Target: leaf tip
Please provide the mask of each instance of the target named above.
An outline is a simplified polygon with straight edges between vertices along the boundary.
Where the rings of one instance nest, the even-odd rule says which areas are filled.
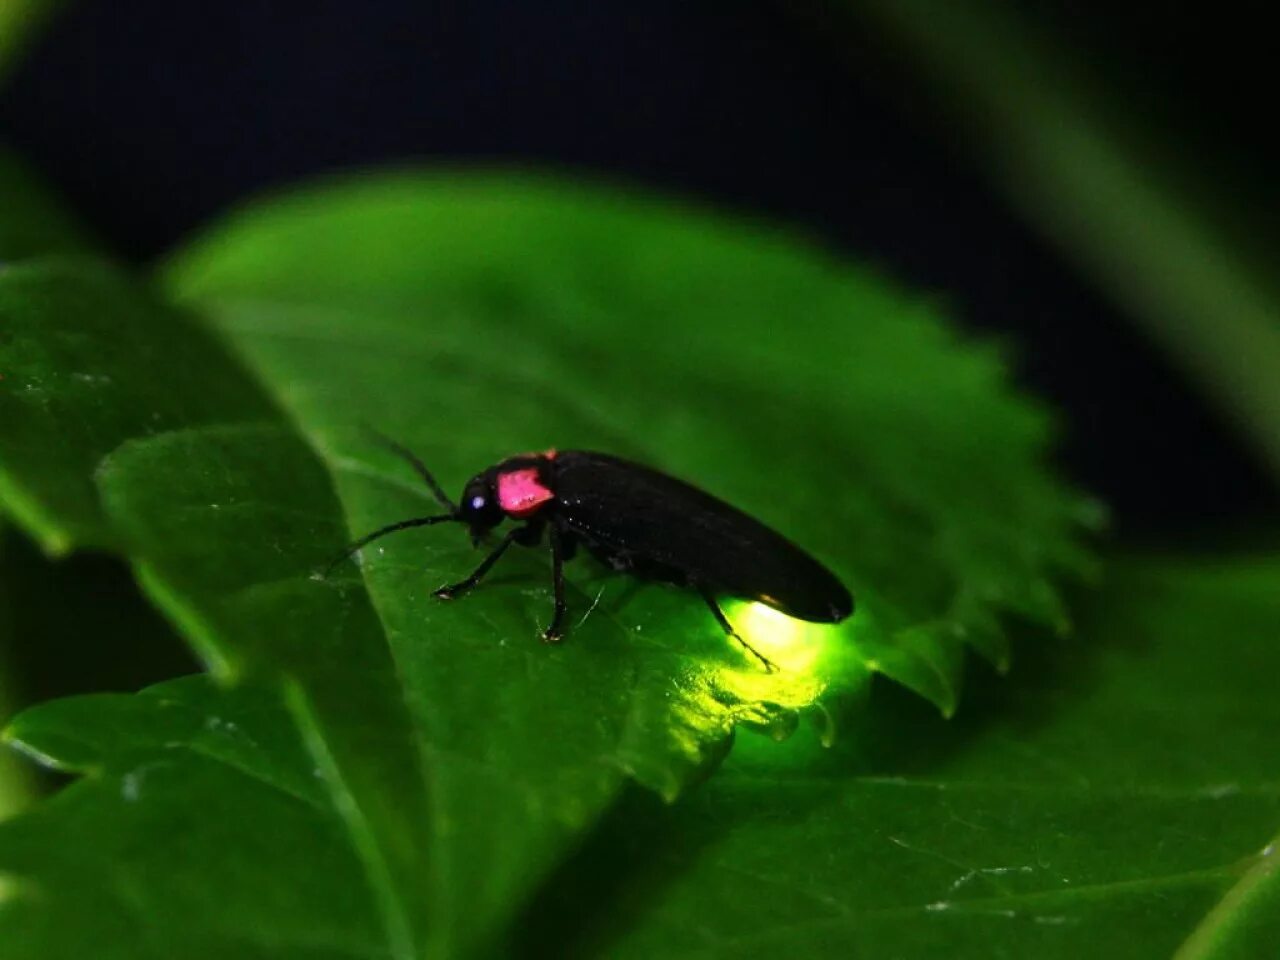
[[[37,538],[43,552],[52,560],[65,558],[72,550],[74,546],[73,538],[66,530],[59,528],[49,528],[41,531],[37,534]]]
[[[813,705],[813,723],[817,730],[820,744],[826,749],[830,749],[835,745],[838,727],[834,715],[821,701],[816,701]]]
[[[1075,502],[1074,518],[1078,524],[1092,532],[1101,532],[1107,529],[1111,523],[1111,512],[1106,503],[1099,498],[1082,495]]]
[[[51,755],[41,750],[25,739],[17,728],[16,724],[9,724],[0,734],[0,740],[7,744],[16,752],[26,757],[38,765],[47,769],[60,772],[72,772],[68,765]]]

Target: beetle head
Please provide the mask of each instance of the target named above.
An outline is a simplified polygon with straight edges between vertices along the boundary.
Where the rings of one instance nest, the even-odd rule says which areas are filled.
[[[475,476],[467,483],[457,510],[457,517],[469,527],[473,542],[478,543],[489,530],[501,523],[505,516],[500,504],[496,488],[494,470],[489,470]]]

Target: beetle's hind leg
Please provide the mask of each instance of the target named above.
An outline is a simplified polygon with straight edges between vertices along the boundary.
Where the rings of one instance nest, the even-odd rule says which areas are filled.
[[[563,568],[564,562],[572,552],[573,541],[562,533],[558,525],[552,523],[549,530],[549,540],[552,557],[553,575],[554,609],[552,621],[543,634],[543,641],[549,643],[557,643],[563,638],[563,622],[567,609]]]
[[[739,634],[729,621],[709,588],[702,584],[694,584],[718,623],[726,634],[736,640],[750,653],[759,660],[769,673],[777,672],[779,668]]]

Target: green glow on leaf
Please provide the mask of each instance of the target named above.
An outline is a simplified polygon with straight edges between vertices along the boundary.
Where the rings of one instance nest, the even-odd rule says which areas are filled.
[[[762,603],[738,601],[726,604],[728,615],[741,635],[780,669],[768,673],[748,654],[744,653],[744,666],[723,666],[716,669],[716,686],[737,701],[752,705],[742,720],[759,720],[765,717],[776,724],[778,710],[800,710],[814,704],[829,686],[841,644],[847,641],[847,628],[810,623],[790,617]]]
[[[786,672],[813,675],[820,660],[829,654],[832,635],[839,629],[793,618],[762,603],[751,602],[738,605],[733,615],[736,628],[758,649]]]

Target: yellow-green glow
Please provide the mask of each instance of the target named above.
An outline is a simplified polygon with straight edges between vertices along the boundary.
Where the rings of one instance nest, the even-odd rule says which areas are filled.
[[[766,672],[749,654],[739,666],[725,667],[718,671],[717,684],[742,702],[743,719],[766,719],[751,715],[758,712],[773,713],[778,707],[793,710],[808,706],[820,696],[830,680],[826,667],[830,665],[840,627],[812,623],[792,618],[761,603],[741,602],[729,605],[726,613],[740,634],[758,651],[779,667],[775,673]]]
[[[866,671],[852,636],[852,621],[836,625],[811,623],[794,619],[760,603],[738,601],[725,604],[725,613],[741,636],[779,668],[771,673],[731,638],[724,638],[724,656],[685,661],[685,670],[665,696],[663,704],[670,750],[692,769],[702,766],[739,723],[783,740],[794,730],[805,711],[818,722],[822,742],[829,744],[835,728],[818,701],[829,688],[855,688],[865,681]],[[664,797],[673,801],[685,784],[680,778],[669,778],[657,784]],[[646,769],[641,776],[655,773]]]
[[[729,615],[736,628],[753,646],[785,671],[796,673],[811,672],[823,653],[826,641],[832,631],[831,627],[796,619],[763,604],[751,602],[738,604]]]

